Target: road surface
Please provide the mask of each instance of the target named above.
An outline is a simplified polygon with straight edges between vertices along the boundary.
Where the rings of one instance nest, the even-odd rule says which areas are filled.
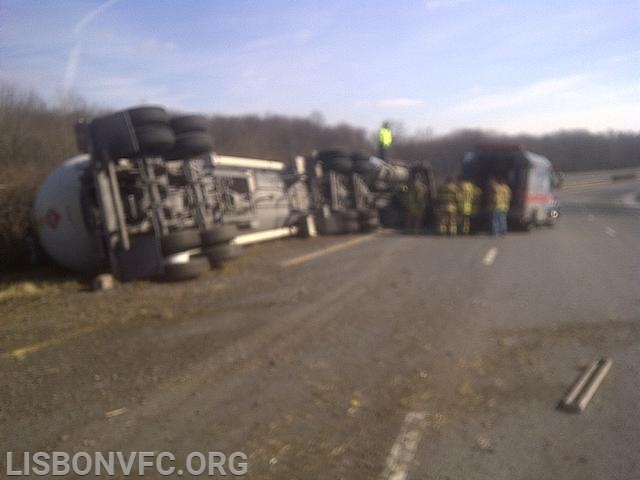
[[[194,282],[179,284],[138,282],[102,293],[88,293],[75,279],[51,278],[0,298],[0,426],[2,450],[19,457],[24,451],[107,452],[173,452],[178,466],[190,452],[244,452],[248,458],[248,478],[265,479],[635,479],[640,477],[640,293],[640,210],[629,201],[629,194],[640,191],[638,183],[570,189],[560,197],[566,206],[558,226],[496,239],[486,235],[454,239],[383,232],[370,236],[289,240],[253,247],[237,263]],[[561,413],[555,406],[588,362],[607,356],[614,366],[584,414]],[[157,473],[147,470],[146,478],[160,478]]]

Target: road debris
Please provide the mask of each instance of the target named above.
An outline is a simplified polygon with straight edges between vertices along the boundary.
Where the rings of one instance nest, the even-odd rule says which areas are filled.
[[[105,413],[105,418],[113,418],[124,414],[129,410],[125,407],[124,407],[112,410]]]
[[[562,400],[559,405],[559,408],[566,411],[576,413],[582,413],[606,376],[612,365],[612,360],[603,358],[598,361],[592,362],[585,371],[581,374]]]
[[[105,290],[109,290],[114,288],[114,275],[106,273],[95,276],[92,280],[91,286],[93,291]]]
[[[494,453],[494,450],[490,441],[487,437],[483,435],[479,435],[476,439],[476,446],[478,450],[488,453]]]

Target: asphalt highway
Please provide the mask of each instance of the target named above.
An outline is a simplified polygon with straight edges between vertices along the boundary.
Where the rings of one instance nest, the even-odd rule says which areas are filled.
[[[138,282],[100,293],[85,292],[75,279],[50,280],[16,296],[0,299],[0,442],[2,451],[19,456],[25,451],[106,452],[171,452],[182,460],[191,452],[244,452],[248,458],[248,479],[635,479],[640,477],[640,289],[640,210],[633,200],[640,183],[628,182],[569,189],[559,195],[565,206],[558,226],[496,238],[484,234],[457,239],[383,231],[369,236],[284,240],[251,248],[235,264],[196,281],[178,284]],[[614,366],[583,414],[564,413],[555,406],[589,361],[609,356]],[[145,478],[160,478],[159,474],[147,470]]]

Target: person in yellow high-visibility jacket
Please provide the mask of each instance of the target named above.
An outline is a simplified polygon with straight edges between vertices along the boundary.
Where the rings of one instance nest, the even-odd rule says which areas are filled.
[[[481,195],[481,189],[469,180],[462,180],[459,184],[459,206],[459,212],[461,219],[462,234],[466,235],[470,233],[472,216],[476,215]]]
[[[378,132],[378,141],[379,157],[383,159],[383,160],[387,160],[389,150],[392,144],[393,140],[393,136],[388,122],[384,122],[382,126]]]
[[[495,235],[505,235],[507,232],[507,212],[509,211],[512,193],[508,185],[501,180],[497,181],[493,178],[490,182],[491,193],[490,202],[492,217],[492,233]]]
[[[452,178],[447,178],[446,182],[438,187],[436,201],[436,212],[438,219],[438,234],[444,234],[448,233],[453,236],[457,234],[457,217],[459,190]]]

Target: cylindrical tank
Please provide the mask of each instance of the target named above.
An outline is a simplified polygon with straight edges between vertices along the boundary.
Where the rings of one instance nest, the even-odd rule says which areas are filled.
[[[88,155],[79,155],[66,161],[55,169],[45,180],[39,188],[36,195],[33,214],[37,232],[42,247],[55,262],[66,268],[81,272],[93,272],[103,266],[106,260],[102,249],[99,235],[89,231],[85,222],[83,211],[81,189],[81,176],[91,164]]]

